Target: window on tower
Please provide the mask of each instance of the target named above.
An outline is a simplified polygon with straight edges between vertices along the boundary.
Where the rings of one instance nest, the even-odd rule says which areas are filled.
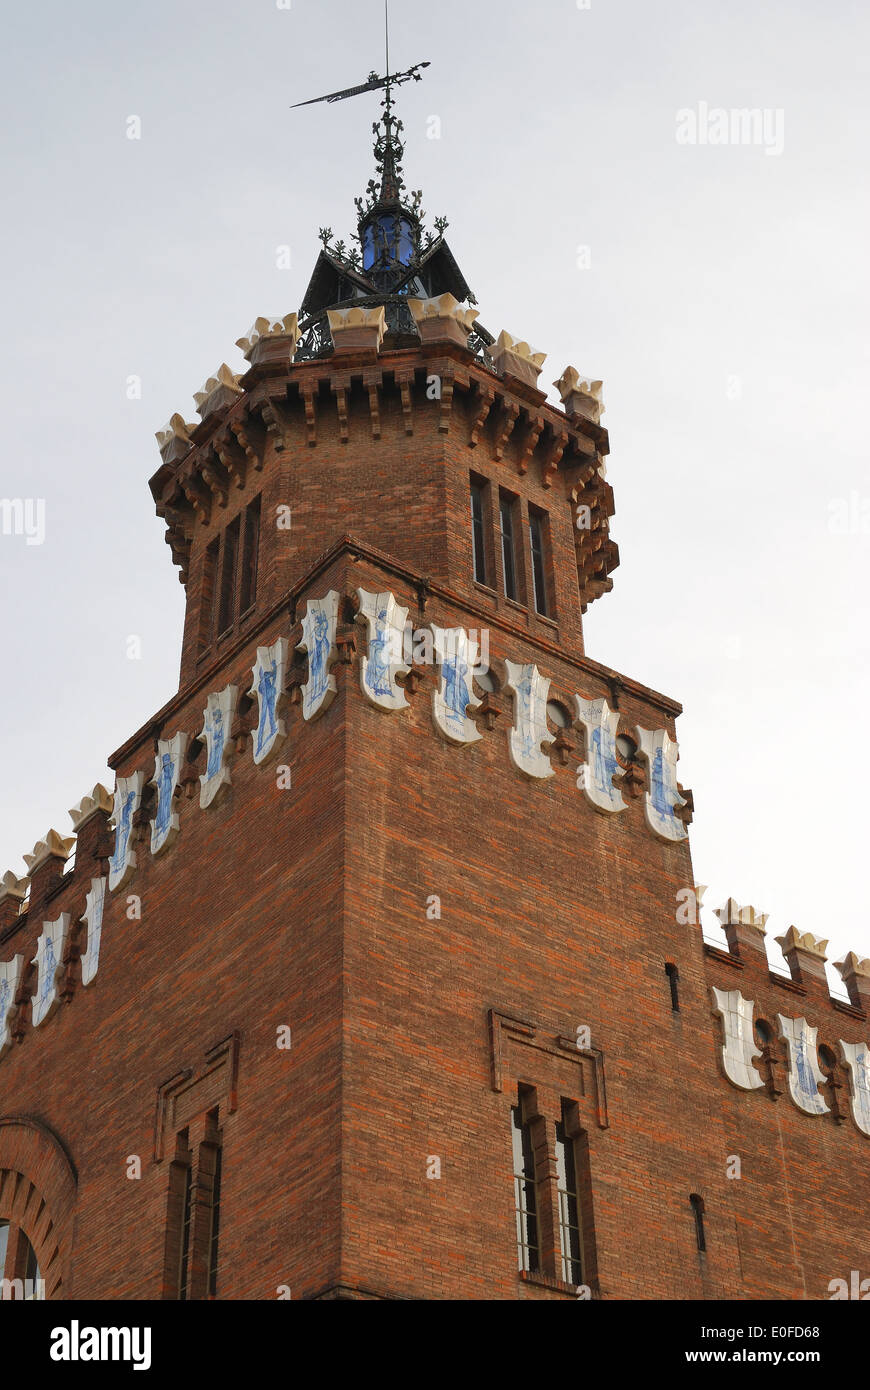
[[[239,543],[240,519],[238,515],[226,529],[224,536],[220,589],[220,595],[218,621],[218,635],[221,636],[233,627]]]
[[[677,966],[672,962],[665,963],[665,973],[669,981],[672,1011],[680,1011],[679,994],[679,972]]]
[[[190,1259],[192,1216],[193,1173],[192,1161],[189,1156],[183,1177],[183,1190],[180,1253],[178,1280],[178,1299],[186,1302],[188,1295],[188,1275]]]
[[[405,265],[410,264],[414,249],[412,225],[404,218],[388,214],[376,218],[368,223],[363,230],[363,269],[367,271],[397,263]]]
[[[697,1194],[690,1194],[690,1202],[694,1217],[696,1241],[699,1252],[706,1252],[706,1238],[704,1222],[705,1205],[702,1197]]]
[[[222,1146],[218,1135],[212,1150],[212,1177],[210,1211],[208,1278],[208,1293],[212,1298],[216,1295],[217,1284],[221,1189],[222,1165]],[[218,1118],[214,1116],[215,1126]]]
[[[486,556],[486,522],[488,511],[488,485],[485,480],[472,476],[470,490],[470,504],[473,554],[473,575],[476,582],[485,585],[489,582]]]
[[[538,1229],[537,1188],[535,1177],[535,1164],[530,1125],[522,1118],[522,1096],[518,1105],[512,1109],[512,1133],[518,1266],[521,1271],[536,1272],[540,1267],[540,1255]]]
[[[203,557],[198,634],[198,655],[202,656],[208,651],[212,638],[216,577],[218,569],[220,538],[216,536],[208,545]]]
[[[0,1224],[0,1280],[6,1281],[0,1293],[2,1299],[22,1299],[26,1301],[42,1301],[45,1297],[45,1290],[38,1258],[34,1247],[22,1228],[3,1220]]]
[[[197,641],[198,656],[203,657],[210,651],[213,643],[234,631],[237,622],[252,610],[256,599],[261,519],[261,497],[259,496],[229,523],[222,535],[214,536],[203,554]]]
[[[548,596],[548,572],[549,566],[548,547],[548,519],[546,513],[530,505],[529,510],[529,530],[535,612],[547,617],[551,607]]]
[[[556,1125],[557,1184],[559,1208],[559,1228],[561,1267],[560,1277],[565,1283],[578,1284],[583,1283],[581,1234],[575,1141],[567,1134],[564,1112],[563,1120]]]
[[[246,508],[245,517],[241,577],[240,614],[244,615],[255,601],[259,544],[261,501],[259,496]]]
[[[499,501],[499,510],[504,592],[507,598],[517,601],[519,597],[516,539],[516,511],[517,497],[500,490]]]

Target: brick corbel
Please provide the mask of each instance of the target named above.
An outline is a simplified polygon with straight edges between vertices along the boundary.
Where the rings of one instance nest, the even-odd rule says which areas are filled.
[[[272,437],[275,453],[282,452],[290,446],[292,425],[291,418],[286,409],[286,396],[283,392],[281,396],[271,395],[256,402],[267,432]]]
[[[226,428],[214,437],[214,448],[227,475],[228,482],[238,491],[243,490],[246,482],[249,459],[248,454],[240,443],[230,421]],[[239,427],[244,435],[244,428]]]
[[[494,441],[493,458],[498,461],[502,459],[509,439],[514,429],[520,414],[520,406],[515,402],[505,398],[502,402],[502,416],[499,428]]]
[[[564,432],[553,431],[548,442],[542,461],[542,484],[546,489],[551,486],[564,452],[570,441],[569,435]]]
[[[363,385],[368,394],[372,438],[378,440],[381,436],[381,424],[379,394],[379,390],[382,385],[383,376],[381,368],[368,369],[363,372]]]
[[[330,388],[335,398],[338,418],[340,439],[343,444],[348,443],[349,437],[348,412],[348,394],[351,384],[351,378],[349,373],[336,373],[331,377]]]
[[[220,446],[215,439],[209,450],[203,452],[200,466],[201,476],[211,491],[212,495],[219,507],[223,508],[227,506],[230,484],[230,472],[224,460],[228,455],[228,450]]]
[[[530,418],[529,427],[523,445],[522,451],[519,455],[517,463],[518,472],[522,475],[526,473],[545,424],[544,418],[539,416]]]
[[[415,379],[415,368],[404,368],[395,371],[394,378],[400,392],[405,431],[406,435],[413,435],[414,429],[412,411],[411,386]]]
[[[303,404],[307,435],[307,445],[314,448],[317,444],[317,423],[315,402],[317,391],[317,382],[307,379],[300,383],[299,388]]]
[[[478,410],[472,425],[469,441],[469,447],[474,448],[479,442],[482,432],[490,413],[495,400],[495,392],[480,381],[476,381],[476,385],[478,401]]]

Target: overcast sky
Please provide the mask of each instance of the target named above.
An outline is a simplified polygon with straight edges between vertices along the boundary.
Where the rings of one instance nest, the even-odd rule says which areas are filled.
[[[448,239],[492,332],[505,328],[548,355],[541,381],[549,385],[568,363],[603,380],[621,567],[586,619],[588,655],[682,701],[680,781],[694,790],[693,855],[697,881],[710,885],[704,918],[729,895],[769,912],[770,961],[783,964],[772,938],[793,924],[831,940],[830,957],[870,950],[867,886],[855,867],[868,861],[865,773],[852,756],[867,728],[870,500],[866,422],[868,291],[868,16],[861,4],[686,0],[535,0],[392,0],[392,68],[430,59],[426,82],[402,89],[407,179],[431,214],[449,217]],[[24,871],[22,856],[52,826],[68,834],[67,809],[108,773],[105,758],[176,691],[184,598],[146,482],[160,462],[153,434],[175,410],[195,419],[192,395],[222,361],[243,366],[235,341],[258,315],[297,309],[318,251],[317,228],[354,231],[354,201],[371,175],[376,96],[291,112],[290,104],[383,72],[382,0],[151,1],[145,6],[49,1],[6,11],[1,80],[4,199],[1,498],[45,499],[45,542],[0,533],[2,621],[0,870]],[[759,111],[757,128],[729,118],[739,109]],[[127,659],[129,636],[141,637],[142,659]],[[277,248],[287,245],[291,268],[279,270]]]

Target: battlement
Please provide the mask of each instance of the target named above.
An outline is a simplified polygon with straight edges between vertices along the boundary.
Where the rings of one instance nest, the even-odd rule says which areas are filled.
[[[396,346],[396,336],[387,332],[383,306],[337,308],[328,312],[329,330],[315,356],[302,356],[297,315],[259,319],[238,342],[250,366],[237,374],[224,362],[193,397],[201,420],[192,423],[176,412],[157,436],[163,462],[150,484],[158,513],[167,523],[166,539],[186,587],[198,528],[211,526],[267,467],[321,446],[331,450],[337,445],[382,451],[386,437],[395,433],[397,445],[430,430],[444,449],[448,437],[487,454],[509,474],[534,479],[547,490],[558,476],[578,517],[574,543],[582,610],[612,586],[611,573],[618,563],[618,550],[609,537],[609,519],[614,510],[612,490],[605,479],[604,457],[609,449],[607,431],[600,423],[601,383],[582,378],[570,367],[558,381],[563,409],[550,404],[536,383],[545,357],[504,331],[493,342],[472,341],[476,311],[465,308],[448,292],[428,299],[409,299],[408,306],[419,338],[416,346]]]
[[[726,934],[728,951],[705,942],[705,964],[714,1017],[719,1020],[720,1068],[730,1084],[743,1091],[764,1091],[774,1101],[787,1092],[797,1109],[807,1116],[826,1116],[841,1124],[850,1111],[858,1129],[870,1138],[870,1047],[866,1044],[870,979],[870,963],[851,952],[836,965],[850,997],[848,1003],[831,995],[825,971],[827,941],[793,926],[775,939],[782,949],[789,971],[788,978],[770,969],[765,940],[768,916],[750,906],[740,907],[733,898],[715,912]]]

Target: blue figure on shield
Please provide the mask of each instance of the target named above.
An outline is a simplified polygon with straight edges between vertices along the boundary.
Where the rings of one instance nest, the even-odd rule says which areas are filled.
[[[53,991],[57,966],[52,938],[47,934],[45,943],[44,970],[40,992],[40,1002],[44,1004],[48,1001]]]
[[[162,839],[169,829],[171,822],[171,807],[174,772],[174,764],[171,756],[165,752],[162,756],[162,762],[158,782],[158,802],[155,826],[158,839]]]
[[[276,719],[277,677],[277,662],[273,660],[271,668],[262,668],[257,688],[261,698],[260,722],[258,727],[257,752],[261,752],[266,741],[278,732]]]
[[[804,1034],[799,1034],[795,1047],[795,1059],[800,1087],[806,1096],[814,1098],[817,1094],[817,1085],[812,1074],[807,1055],[806,1040]]]
[[[314,617],[314,637],[312,650],[310,654],[310,669],[311,687],[307,695],[310,704],[325,692],[327,682],[327,661],[330,647],[329,632],[329,617],[321,610],[316,610]]]
[[[225,739],[225,732],[223,722],[223,715],[220,707],[213,707],[210,712],[210,730],[212,737],[206,772],[207,780],[215,777],[220,772]]]
[[[114,863],[117,869],[123,868],[126,855],[127,844],[130,837],[132,808],[135,801],[135,792],[129,791],[122,806],[120,818],[117,828],[116,837],[116,848],[114,858]]]
[[[456,655],[443,662],[443,670],[445,681],[445,701],[448,719],[463,725],[466,715],[466,710],[471,698],[470,692],[465,678],[469,669],[467,662],[463,661]]]
[[[664,773],[663,749],[659,746],[655,752],[651,772],[651,798],[654,808],[666,816],[671,816],[673,812],[673,805],[669,804]]]
[[[518,711],[518,725],[522,740],[522,751],[524,755],[534,756],[536,749],[535,732],[532,721],[532,678],[531,671],[526,671],[517,688],[519,706]]]
[[[385,608],[378,612],[375,633],[369,644],[369,655],[366,672],[366,683],[373,694],[390,696],[392,692],[390,682],[390,667],[388,655],[389,644],[386,632],[387,612]]]

